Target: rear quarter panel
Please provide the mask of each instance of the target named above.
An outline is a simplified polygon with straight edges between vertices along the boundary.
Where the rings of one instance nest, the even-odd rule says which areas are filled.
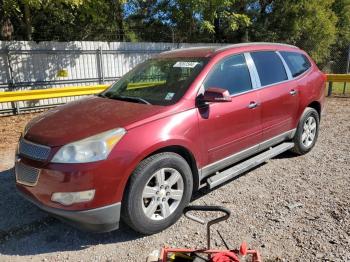
[[[307,56],[312,63],[311,69],[307,72],[299,77],[295,80],[299,88],[299,104],[298,117],[295,121],[294,125],[297,127],[300,118],[306,107],[310,105],[313,102],[319,102],[321,106],[321,112],[324,108],[325,98],[325,91],[326,81],[323,73],[319,70],[317,66],[312,60],[309,56]]]

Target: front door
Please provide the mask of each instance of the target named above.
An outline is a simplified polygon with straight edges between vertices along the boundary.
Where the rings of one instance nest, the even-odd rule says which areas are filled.
[[[260,120],[261,110],[257,90],[254,90],[244,54],[240,54],[227,57],[220,61],[212,70],[204,82],[203,87],[205,89],[212,87],[218,87],[229,90],[233,101],[213,103],[198,108],[199,125],[203,150],[206,152],[207,159],[203,162],[209,165],[219,161],[245,149],[249,148],[261,142],[261,118]]]

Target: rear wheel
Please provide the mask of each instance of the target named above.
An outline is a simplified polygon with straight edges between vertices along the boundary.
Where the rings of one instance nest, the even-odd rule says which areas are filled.
[[[294,141],[295,145],[292,151],[298,154],[304,154],[310,151],[314,146],[316,142],[318,137],[319,127],[319,114],[315,109],[307,107],[305,110],[300,120],[296,133],[294,137]]]
[[[168,152],[154,155],[142,161],[138,166],[132,175],[129,182],[123,199],[122,216],[125,223],[135,230],[143,234],[153,234],[161,231],[168,227],[177,221],[181,215],[184,207],[188,205],[192,194],[193,182],[191,169],[185,159],[174,153]]]

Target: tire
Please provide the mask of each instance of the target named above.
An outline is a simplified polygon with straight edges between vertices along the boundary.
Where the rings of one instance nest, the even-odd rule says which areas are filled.
[[[317,140],[319,131],[319,126],[320,120],[318,112],[314,108],[307,107],[304,111],[301,117],[293,140],[295,144],[294,148],[292,148],[292,151],[297,154],[302,155],[308,153],[314,146]],[[311,127],[315,125],[314,129]]]
[[[176,153],[168,152],[153,155],[142,161],[137,167],[129,179],[122,203],[122,217],[123,221],[136,231],[142,234],[148,235],[157,233],[165,229],[173,224],[181,217],[184,207],[188,205],[192,195],[193,185],[193,179],[191,170],[186,160]]]

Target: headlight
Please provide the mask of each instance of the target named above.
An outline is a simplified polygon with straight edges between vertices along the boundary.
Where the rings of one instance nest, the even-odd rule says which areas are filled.
[[[88,138],[68,144],[62,147],[54,156],[51,162],[58,163],[82,163],[93,162],[102,160],[106,159],[111,151],[115,145],[123,136],[127,132],[122,128],[118,128],[92,136]]]

